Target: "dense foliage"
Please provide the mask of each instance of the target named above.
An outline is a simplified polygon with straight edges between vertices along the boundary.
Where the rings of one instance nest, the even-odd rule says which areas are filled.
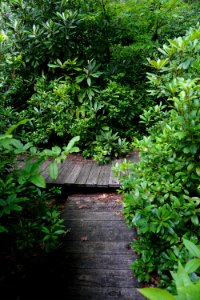
[[[40,147],[50,147],[56,144],[62,146],[73,136],[80,135],[81,139],[79,145],[85,156],[92,156],[100,162],[107,162],[110,157],[121,155],[129,149],[133,138],[144,132],[145,128],[144,124],[138,123],[140,115],[144,109],[152,105],[154,99],[145,93],[145,74],[148,68],[145,64],[147,56],[155,52],[158,45],[177,34],[183,34],[188,26],[195,24],[198,18],[199,6],[196,2],[189,3],[185,1],[165,0],[147,0],[111,1],[106,0],[74,1],[48,1],[40,0],[36,1],[8,0],[2,2],[1,37],[1,58],[0,56],[2,99],[0,111],[1,116],[0,127],[1,132],[5,132],[8,125],[15,124],[19,119],[30,118],[30,124],[21,130],[20,137],[25,142],[32,142]]]
[[[178,260],[185,262],[188,258],[182,243],[182,236],[195,243],[199,240],[200,194],[200,103],[199,99],[200,93],[199,77],[200,55],[200,29],[199,25],[189,30],[185,36],[172,39],[160,49],[161,57],[154,60],[147,60],[155,72],[147,74],[150,85],[149,92],[168,107],[161,105],[155,107],[155,112],[149,115],[147,110],[142,117],[142,122],[146,121],[150,124],[149,135],[140,140],[136,140],[134,144],[141,153],[141,162],[137,164],[124,163],[119,170],[125,173],[121,180],[124,197],[124,213],[130,226],[136,226],[139,237],[132,244],[134,250],[140,255],[133,265],[133,269],[139,280],[149,281],[152,275],[157,274],[160,278],[160,285],[166,285],[170,277],[169,270],[173,270]],[[127,168],[131,170],[130,175],[126,175]],[[160,113],[160,117],[153,118]]]
[[[0,171],[1,175],[0,184],[0,192],[1,196],[0,203],[0,231],[1,237],[4,241],[4,246],[9,252],[11,247],[16,250],[22,251],[25,256],[43,251],[49,252],[59,245],[61,236],[65,233],[65,230],[59,206],[56,203],[56,195],[61,193],[60,188],[45,188],[46,184],[44,179],[40,172],[39,168],[45,160],[50,159],[49,164],[49,174],[52,179],[56,179],[58,173],[57,164],[62,162],[66,157],[67,154],[78,150],[73,144],[79,139],[76,137],[72,140],[69,143],[63,150],[58,147],[54,147],[50,150],[46,149],[40,152],[30,143],[24,144],[13,136],[14,131],[20,125],[26,124],[27,120],[24,120],[8,129],[6,133],[0,137]]]
[[[156,300],[159,298],[163,300],[185,300],[190,299],[195,300],[199,300],[200,290],[200,283],[198,275],[198,271],[200,264],[200,254],[199,245],[196,245],[188,240],[184,239],[183,240],[184,245],[190,253],[190,258],[186,265],[183,267],[179,261],[177,272],[171,272],[172,277],[176,287],[176,290],[173,295],[166,290],[162,290],[158,288],[145,288],[139,289],[142,295],[146,296],[150,300]],[[194,278],[192,281],[190,277]]]
[[[141,162],[137,164],[123,163],[119,171],[124,175],[121,180],[124,197],[124,213],[130,226],[136,226],[139,237],[133,243],[133,248],[140,255],[133,265],[134,272],[141,281],[149,281],[152,275],[158,277],[160,285],[167,285],[170,278],[170,270],[174,269],[178,260],[185,263],[189,255],[183,246],[182,238],[190,239],[195,244],[199,238],[199,179],[200,173],[199,150],[200,140],[199,113],[200,30],[198,25],[200,9],[199,1],[169,0],[129,0],[125,1],[109,0],[36,0],[5,0],[1,2],[0,37],[0,94],[1,98],[0,113],[0,171],[3,176],[0,180],[0,188],[1,194],[0,207],[1,234],[16,244],[19,249],[29,252],[44,250],[48,252],[59,244],[59,238],[64,232],[63,223],[60,218],[59,208],[53,205],[56,191],[46,190],[44,180],[39,172],[39,168],[44,159],[51,157],[50,174],[55,179],[58,172],[57,166],[70,151],[77,151],[73,146],[75,140],[85,157],[92,157],[101,163],[106,163],[113,157],[121,156],[135,147],[141,152]],[[22,154],[28,158],[22,169],[17,169],[15,161]],[[127,169],[132,171],[127,177]],[[193,25],[193,29],[185,33]]]

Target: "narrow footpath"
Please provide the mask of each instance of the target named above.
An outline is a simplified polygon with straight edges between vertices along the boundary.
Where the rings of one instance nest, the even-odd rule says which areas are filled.
[[[76,156],[70,155],[64,163],[59,166],[59,175],[56,181],[52,181],[49,177],[48,172],[49,161],[46,161],[41,167],[42,174],[49,185],[53,185],[62,186],[64,195],[67,190],[62,213],[66,229],[68,232],[65,236],[63,242],[54,253],[49,255],[48,258],[34,265],[26,277],[21,279],[20,284],[13,282],[13,290],[20,296],[17,298],[4,298],[7,300],[31,300],[36,299],[51,300],[109,300],[113,299],[126,300],[144,300],[144,297],[139,294],[137,288],[141,287],[137,280],[133,275],[131,268],[132,263],[136,257],[130,245],[133,239],[136,238],[136,233],[127,227],[122,212],[122,207],[121,196],[116,191],[120,187],[119,180],[113,176],[113,167],[116,163],[120,164],[123,159],[113,161],[109,164],[100,166],[95,162],[90,160],[85,160]],[[127,155],[126,160],[134,162],[138,162],[139,158],[137,151]]]
[[[92,300],[117,299],[126,300],[130,299],[135,300],[140,300],[145,299],[138,293],[137,288],[140,286],[133,274],[131,270],[131,264],[135,258],[135,256],[130,246],[131,241],[135,235],[134,231],[128,229],[121,211],[122,207],[120,195],[116,193],[73,195],[69,196],[65,204],[63,215],[65,222],[65,227],[71,231],[66,236],[63,247],[64,255],[63,267],[67,270],[63,288],[63,295],[68,299],[88,299]]]

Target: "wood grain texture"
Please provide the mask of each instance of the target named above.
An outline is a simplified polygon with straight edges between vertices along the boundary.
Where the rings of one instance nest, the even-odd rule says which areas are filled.
[[[86,181],[86,186],[97,186],[98,178],[102,168],[104,167],[99,165],[98,165],[95,163],[94,163],[90,171],[90,173]]]
[[[78,163],[71,162],[70,167],[67,171],[66,176],[63,177],[63,179],[62,183],[65,184],[74,184],[82,168],[82,164]]]
[[[101,170],[98,177],[97,184],[97,185],[101,187],[102,186],[107,186],[109,185],[111,170],[112,164],[110,164],[102,166]]]
[[[89,299],[93,300],[116,299],[127,300],[131,299],[140,300],[145,300],[138,292],[137,289],[140,285],[131,270],[131,265],[133,261],[137,257],[130,246],[132,239],[137,236],[134,230],[128,229],[121,211],[121,203],[120,196],[115,193],[108,195],[104,194],[80,195],[70,195],[65,204],[62,217],[63,216],[65,227],[70,230],[66,235],[62,249],[63,264],[66,274],[62,281],[64,285],[63,293],[69,300],[78,299],[76,300]]]
[[[86,163],[83,165],[78,177],[77,178],[75,182],[75,184],[81,185],[85,185],[90,174],[90,172],[93,166],[95,166],[97,165],[93,162],[89,162],[87,163]]]
[[[104,221],[124,219],[124,218],[121,212],[116,210],[117,211],[108,212],[104,211],[98,212],[93,212],[92,215],[90,211],[76,210],[70,210],[72,211],[67,211],[63,214],[63,218],[67,220],[74,220],[79,219],[87,221],[89,220],[92,221],[97,221],[99,220]]]
[[[120,262],[120,270],[130,270],[131,265],[136,256],[131,254],[129,255],[116,254],[110,255],[106,254],[98,255],[94,253],[95,254],[91,254],[85,253],[87,254],[71,253],[66,253],[64,259],[65,265],[69,265],[70,267],[77,268],[77,262],[80,269],[107,269],[109,265],[110,270],[115,270],[115,269],[119,270],[119,260]]]
[[[121,242],[124,241],[126,245],[127,240],[131,241],[132,240],[135,233],[131,230],[127,230],[126,224],[122,221],[121,222],[117,221],[108,221],[104,222],[100,221],[87,221],[79,220],[79,222],[75,221],[69,221],[68,220],[67,225],[70,230],[70,231],[66,236],[66,240],[80,241],[93,242],[98,242],[99,240],[102,242],[108,241],[109,242],[113,242],[117,241]]]
[[[77,287],[69,287],[71,288],[66,290],[64,295],[66,295],[67,299],[70,297],[70,299],[77,300],[87,299],[88,300],[110,300],[114,299],[123,300],[145,300],[145,298],[140,295],[136,288],[132,288],[102,287],[95,287],[95,289],[90,287]],[[90,298],[87,298],[89,294]]]
[[[116,189],[120,187],[119,178],[114,177],[114,173],[113,168],[118,161],[119,166],[125,159],[115,159],[110,163],[106,165],[98,165],[96,161],[80,159],[78,160],[68,157],[63,163],[58,165],[58,176],[56,180],[52,180],[49,176],[48,171],[48,167],[50,163],[50,160],[43,162],[39,169],[39,170],[45,179],[48,184],[53,184],[70,186],[75,187],[83,187],[116,188]],[[133,162],[139,162],[139,156],[138,152],[134,152],[127,154],[126,160]],[[18,163],[17,161],[18,168],[22,168],[24,164],[24,156],[18,158]]]

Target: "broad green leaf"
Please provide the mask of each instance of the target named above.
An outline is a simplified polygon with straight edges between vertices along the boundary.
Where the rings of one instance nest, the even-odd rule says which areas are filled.
[[[81,150],[77,147],[72,147],[70,153],[79,152]]]
[[[80,83],[85,79],[84,76],[81,75],[76,77],[76,82],[79,83]]]
[[[199,220],[197,215],[193,215],[191,218],[191,220],[194,225],[198,225],[199,224]]]
[[[188,240],[184,239],[183,238],[183,242],[185,246],[187,249],[191,254],[192,255],[196,257],[200,258],[200,250],[195,244]]]
[[[60,155],[61,151],[61,148],[57,146],[53,146],[55,147],[52,147],[52,151],[55,153],[57,154],[55,155]]]
[[[22,142],[16,139],[12,139],[11,142],[14,147],[18,149],[23,150],[23,144],[21,143]]]
[[[57,235],[61,234],[64,234],[66,232],[63,230],[58,230],[53,233],[55,234],[59,234]]]
[[[60,66],[58,65],[52,64],[48,64],[48,67],[53,68],[60,68]]]
[[[72,138],[68,144],[67,147],[64,148],[64,150],[68,153],[70,153],[70,151],[76,142],[80,140],[80,136],[76,136]]]
[[[51,237],[51,235],[49,234],[45,236],[43,240],[44,242],[50,239]]]
[[[26,143],[23,147],[23,148],[25,151],[32,147],[34,145],[30,142]]]
[[[197,175],[200,176],[200,167],[197,167],[196,170]]]
[[[52,150],[48,149],[45,149],[39,154],[44,155],[48,157],[52,157],[54,153],[53,154]]]
[[[91,86],[91,78],[89,77],[88,76],[87,81],[88,86]]]
[[[190,171],[195,167],[195,164],[194,163],[190,163],[187,167],[187,170]]]
[[[57,211],[55,209],[52,213],[52,217],[55,218],[56,218],[61,214]]]
[[[180,287],[186,286],[191,284],[191,281],[188,274],[183,267],[179,261],[178,265],[178,269],[177,273],[171,272],[172,277],[174,278],[175,282],[177,288]]]
[[[190,151],[192,154],[196,154],[198,150],[198,146],[194,144],[195,145],[191,145],[190,147]]]
[[[0,206],[6,206],[6,201],[2,199],[0,199]]]
[[[22,120],[16,124],[11,126],[6,132],[6,134],[11,134],[15,129],[21,125],[27,124],[26,123],[30,120],[26,119],[23,119],[25,120]]]
[[[0,233],[4,232],[8,232],[8,231],[5,227],[0,225]]]
[[[13,204],[11,207],[12,210],[18,211],[22,211],[22,207],[16,204]]]
[[[187,273],[191,273],[196,271],[200,266],[200,259],[194,258],[196,259],[191,259],[185,266],[185,270]]]
[[[50,232],[50,230],[46,227],[42,227],[42,232],[46,233],[47,234],[51,233]]]
[[[49,166],[49,173],[50,177],[54,180],[56,180],[56,179],[58,175],[58,167],[56,163],[57,162],[51,162]]]
[[[30,181],[34,184],[39,187],[44,188],[46,187],[46,183],[42,175],[38,174],[35,175],[30,178]]]
[[[200,298],[200,285],[199,283],[197,284],[193,284],[183,287],[177,288],[178,294],[184,295],[185,297],[185,299],[190,300],[188,299],[195,300],[199,300]]]
[[[146,299],[153,300],[175,300],[176,298],[168,292],[168,291],[157,288],[141,288],[143,289],[138,289],[138,291],[144,296],[148,298]]]

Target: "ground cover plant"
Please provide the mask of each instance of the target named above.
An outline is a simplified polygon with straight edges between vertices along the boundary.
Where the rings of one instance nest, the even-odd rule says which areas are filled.
[[[140,152],[141,162],[137,164],[123,163],[118,170],[124,174],[121,180],[124,206],[123,210],[129,226],[137,227],[138,239],[134,240],[132,244],[133,249],[139,254],[139,258],[134,262],[132,268],[139,280],[148,282],[156,276],[160,286],[165,286],[169,284],[171,278],[169,270],[173,271],[178,261],[185,264],[189,258],[183,246],[182,238],[190,239],[193,243],[197,243],[199,239],[200,195],[200,145],[200,107],[199,96],[200,92],[199,77],[199,69],[200,29],[199,25],[189,30],[185,36],[171,39],[159,49],[161,54],[155,59],[147,61],[153,70],[147,74],[150,84],[149,91],[157,100],[162,100],[162,105],[154,107],[154,113],[150,118],[147,110],[141,118],[142,122],[146,121],[151,124],[148,136],[144,136],[141,140],[135,140],[134,145]],[[130,169],[130,176],[126,174],[126,169]],[[161,114],[160,119],[154,116],[159,113]]]

